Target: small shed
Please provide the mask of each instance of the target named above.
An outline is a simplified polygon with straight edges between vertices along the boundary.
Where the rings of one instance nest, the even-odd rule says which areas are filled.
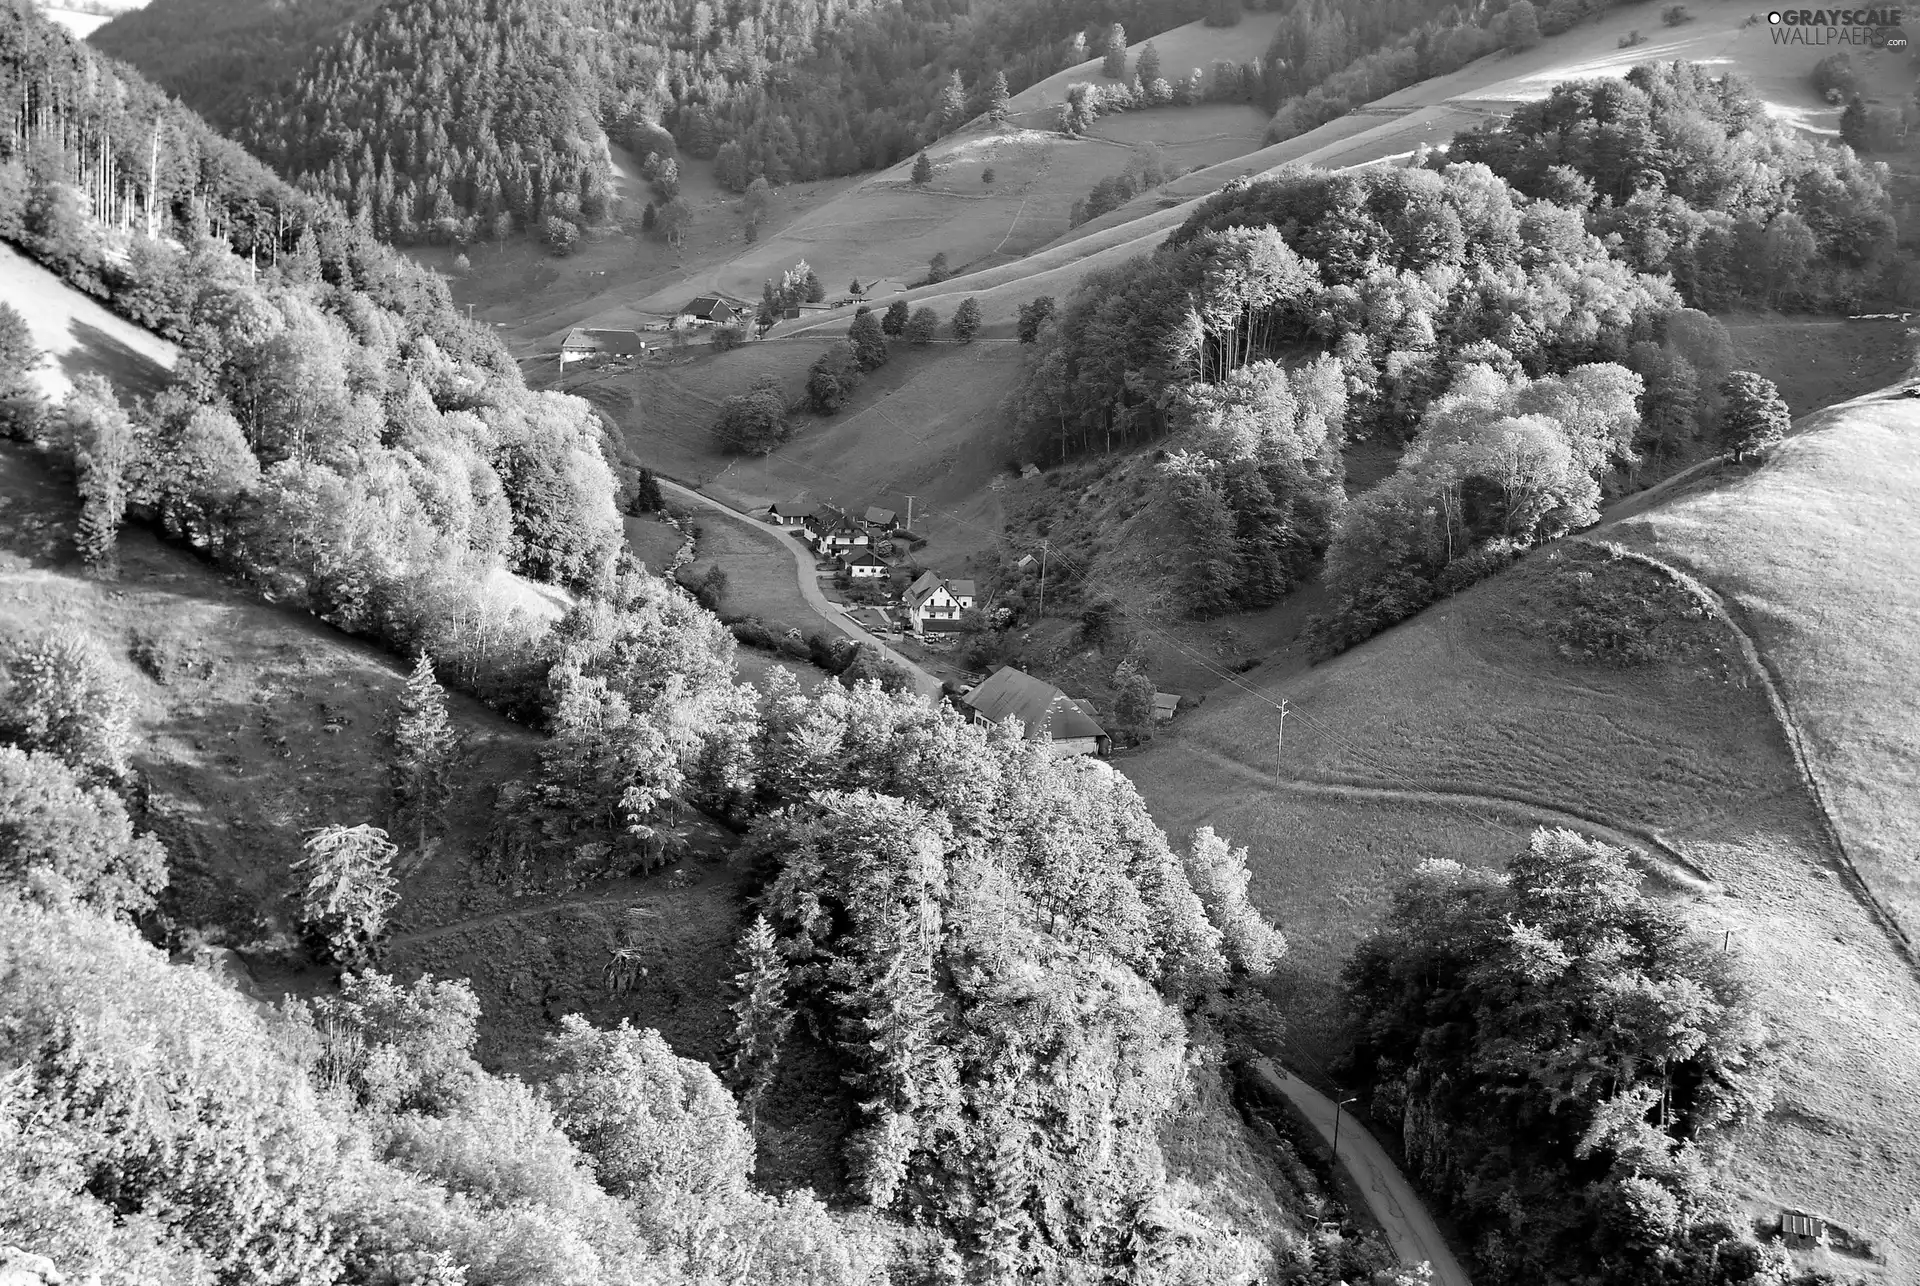
[[[1024,479],[1032,479],[1041,476],[1041,470],[1037,464],[1029,463],[1024,465],[1021,471],[1021,477]]]
[[[1825,1244],[1827,1237],[1827,1226],[1825,1221],[1803,1212],[1785,1211],[1781,1219],[1781,1232],[1785,1244],[1791,1249],[1810,1250]]]
[[[1155,691],[1153,702],[1153,718],[1156,723],[1167,723],[1173,719],[1178,709],[1181,698],[1176,694]]]

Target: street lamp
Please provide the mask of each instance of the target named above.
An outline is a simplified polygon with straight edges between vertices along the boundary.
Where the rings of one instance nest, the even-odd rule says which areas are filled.
[[[1337,1149],[1339,1131],[1342,1113],[1341,1109],[1344,1105],[1357,1102],[1357,1096],[1335,1101],[1335,1114],[1333,1140],[1334,1163],[1337,1167],[1338,1161]]]

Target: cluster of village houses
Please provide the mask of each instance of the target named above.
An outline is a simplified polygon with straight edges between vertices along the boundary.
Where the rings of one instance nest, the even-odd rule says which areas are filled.
[[[871,506],[857,518],[845,510],[822,502],[788,501],[769,506],[768,521],[787,528],[798,528],[822,559],[834,561],[855,583],[885,584],[896,570],[877,550],[903,529],[895,510]],[[971,579],[950,579],[928,569],[907,583],[899,593],[898,620],[909,632],[922,636],[958,633],[962,613],[975,607],[976,589]],[[892,619],[876,622],[891,628]]]
[[[1011,666],[1004,666],[959,698],[974,721],[1000,723],[1010,718],[1020,721],[1029,740],[1046,741],[1053,755],[1108,754],[1112,743],[1092,704]],[[852,580],[879,583],[894,576],[896,569],[877,551],[903,530],[895,511],[873,506],[857,518],[847,511],[823,502],[789,501],[769,505],[768,522],[799,531],[823,559],[834,561]],[[977,605],[973,580],[947,577],[928,569],[903,584],[893,617],[870,608],[853,614],[863,624],[889,630],[897,624],[923,638],[959,632],[961,614]],[[1176,694],[1155,693],[1155,722],[1170,720],[1180,700]]]

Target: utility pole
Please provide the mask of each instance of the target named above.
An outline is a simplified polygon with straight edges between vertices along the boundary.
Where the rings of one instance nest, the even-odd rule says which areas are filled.
[[[1279,702],[1280,730],[1278,743],[1282,748],[1284,744],[1284,726],[1285,720],[1290,711],[1290,701],[1284,698]]]
[[[1036,619],[1044,617],[1044,603],[1047,557],[1050,549],[1049,542],[1043,541],[1042,563],[1039,592],[1039,604]]]
[[[906,495],[907,505],[906,528],[910,531],[914,531],[912,513],[913,515],[913,503],[917,497],[910,495]]]
[[[1358,1097],[1349,1097],[1336,1101],[1335,1106],[1334,1128],[1332,1145],[1333,1153],[1333,1163],[1337,1168],[1338,1162],[1337,1147],[1343,1106],[1356,1102]]]

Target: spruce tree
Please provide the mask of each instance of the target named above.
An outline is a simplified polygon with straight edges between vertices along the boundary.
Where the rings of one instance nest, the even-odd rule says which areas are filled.
[[[886,364],[890,355],[886,337],[879,318],[869,310],[856,316],[849,330],[848,339],[852,347],[855,363],[863,371],[872,371]]]
[[[368,962],[377,948],[398,895],[391,867],[396,850],[384,830],[364,824],[354,826],[332,825],[316,830],[303,845],[306,855],[293,864],[293,869],[312,873],[302,897],[302,926],[324,943],[328,957],[351,968]]]
[[[967,93],[960,71],[955,68],[942,91],[940,111],[942,132],[950,132],[965,124],[968,117],[967,108]]]
[[[76,548],[90,568],[111,575],[119,526],[126,508],[126,471],[136,452],[131,421],[104,378],[90,374],[78,378],[65,406],[66,427],[82,505],[75,537]]]
[[[1138,57],[1136,65],[1136,77],[1143,86],[1150,87],[1155,80],[1161,78],[1162,70],[1160,58],[1152,41],[1148,41],[1143,47]]]
[[[911,175],[911,180],[915,185],[924,186],[930,183],[933,176],[932,166],[927,153],[923,150],[917,156]]]
[[[776,1071],[779,1050],[794,1020],[787,996],[788,968],[771,927],[764,914],[758,915],[737,949],[740,971],[733,976],[738,998],[730,1006],[735,1018],[728,1078],[751,1123]]]
[[[31,331],[23,316],[11,305],[0,302],[0,397],[4,397],[23,387],[28,373],[42,362],[44,355],[33,342]]]
[[[1840,133],[1843,141],[1857,152],[1866,152],[1869,134],[1867,109],[1861,96],[1857,94],[1851,98],[1840,119]]]
[[[391,731],[393,748],[392,777],[396,817],[411,825],[416,837],[416,850],[424,851],[431,831],[443,823],[446,804],[450,794],[450,768],[458,737],[448,715],[444,691],[437,681],[430,656],[421,652],[403,690]]]
[[[987,99],[987,113],[989,120],[996,124],[1003,123],[1008,117],[1009,90],[1004,72],[997,72],[989,89]]]
[[[1127,62],[1127,39],[1123,25],[1117,22],[1110,26],[1104,46],[1103,73],[1107,78],[1119,80],[1126,78]]]

